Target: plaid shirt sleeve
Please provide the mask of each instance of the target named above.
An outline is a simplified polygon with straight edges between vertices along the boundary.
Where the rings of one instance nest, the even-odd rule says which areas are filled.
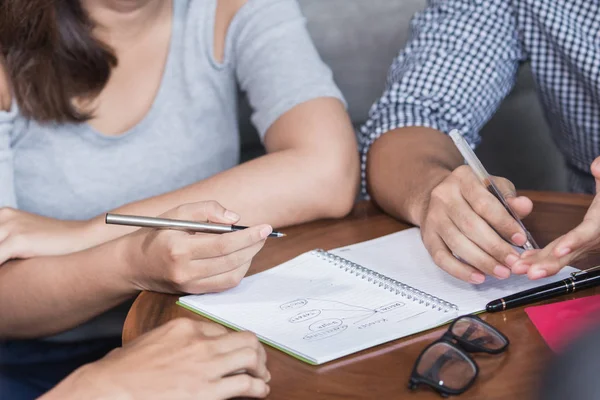
[[[361,170],[362,194],[367,197],[366,167],[368,151],[375,140],[388,131],[401,127],[412,126],[430,127],[446,133],[453,129],[459,129],[474,148],[480,141],[478,131],[491,117],[503,99],[513,87],[519,63],[525,59],[511,3],[505,0],[430,0],[428,9],[416,14],[411,23],[411,37],[406,47],[394,61],[389,71],[386,88],[382,96],[370,109],[369,118],[359,131],[359,140],[361,151]]]

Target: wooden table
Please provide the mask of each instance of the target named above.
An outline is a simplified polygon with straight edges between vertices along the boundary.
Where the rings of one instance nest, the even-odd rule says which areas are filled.
[[[440,399],[439,395],[427,389],[412,392],[407,389],[407,382],[414,362],[419,353],[426,345],[440,336],[447,327],[444,327],[395,341],[319,366],[310,366],[271,348],[267,348],[269,368],[272,374],[270,399],[404,399]],[[474,356],[481,370],[475,385],[460,398],[465,399],[526,399],[534,397],[537,381],[551,353],[522,308],[494,314],[484,314],[483,318],[508,336],[511,342],[509,350],[505,355],[492,357]],[[268,241],[263,251],[255,258],[249,274],[265,270],[314,248],[330,249],[382,236],[409,227],[381,213],[370,203],[357,204],[351,215],[340,221],[320,221],[286,229],[287,238]],[[541,246],[576,226],[581,220],[591,201],[591,196],[553,193],[523,192],[534,200],[534,212],[525,222]],[[177,296],[145,292],[137,298],[128,315],[123,332],[124,344],[175,317],[203,318],[176,305]],[[563,300],[600,293],[599,289],[590,289],[573,295],[560,297]],[[592,255],[578,265],[587,267],[599,261],[600,257]]]

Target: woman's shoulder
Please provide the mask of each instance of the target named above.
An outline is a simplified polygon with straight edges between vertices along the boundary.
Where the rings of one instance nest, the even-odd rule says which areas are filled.
[[[11,107],[12,99],[8,77],[6,73],[5,68],[0,60],[0,111],[9,111]]]
[[[299,7],[296,0],[211,0],[204,2],[188,0],[186,24],[198,34],[187,39],[199,40],[199,47],[211,49],[207,54],[211,53],[213,60],[220,64],[224,62],[227,57],[225,53],[229,51],[227,44],[235,45],[241,34],[254,35],[259,34],[261,29],[254,27],[257,23],[262,26],[258,21],[262,21],[265,26],[269,25],[269,19],[277,20],[283,18],[291,13],[295,15],[299,13]]]

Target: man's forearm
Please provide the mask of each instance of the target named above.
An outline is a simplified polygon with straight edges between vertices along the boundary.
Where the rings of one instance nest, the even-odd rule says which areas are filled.
[[[0,338],[5,339],[15,338],[20,339],[42,337],[58,333],[74,327],[131,298],[136,292],[126,277],[124,264],[118,242],[114,241],[97,247],[65,256],[43,257],[8,262],[0,267]]]
[[[388,132],[374,142],[368,154],[367,177],[369,191],[374,201],[384,210],[395,217],[416,225],[420,225],[422,215],[427,206],[431,190],[462,163],[462,158],[449,137],[441,132],[430,128],[416,127],[407,127]]]

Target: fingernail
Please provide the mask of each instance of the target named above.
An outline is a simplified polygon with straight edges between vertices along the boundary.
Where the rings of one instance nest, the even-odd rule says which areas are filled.
[[[529,267],[529,265],[524,263],[516,263],[512,268],[512,272],[519,275],[524,274],[526,273]]]
[[[561,257],[566,255],[570,253],[571,251],[571,249],[567,247],[562,247],[564,248],[558,248],[556,252],[557,256]]]
[[[493,270],[494,275],[500,279],[506,279],[506,278],[510,277],[510,271],[507,267],[499,265],[497,265]]]
[[[272,233],[273,229],[271,226],[266,226],[260,230],[260,234],[262,239],[264,239],[266,238]]]
[[[267,371],[266,382],[269,382],[271,380],[271,376],[270,372]]]
[[[526,243],[527,239],[526,239],[525,235],[524,235],[520,233],[514,233],[516,234],[512,235],[511,239],[514,244],[518,246],[522,246]]]
[[[532,271],[531,270],[530,278],[533,279],[539,279],[544,277],[547,276],[547,271],[542,269],[537,269]]]
[[[270,386],[268,385],[266,385],[266,394],[267,396],[270,392]]]
[[[485,277],[484,275],[480,273],[475,272],[471,274],[470,278],[470,282],[474,284],[480,284],[484,282],[485,281]]]
[[[512,268],[515,263],[519,260],[519,257],[517,255],[513,254],[509,254],[506,258],[505,261],[506,265],[507,265]]]
[[[234,212],[230,211],[231,210],[226,210],[224,214],[224,217],[229,220],[233,222],[235,222],[239,220],[240,218],[240,216]]]

